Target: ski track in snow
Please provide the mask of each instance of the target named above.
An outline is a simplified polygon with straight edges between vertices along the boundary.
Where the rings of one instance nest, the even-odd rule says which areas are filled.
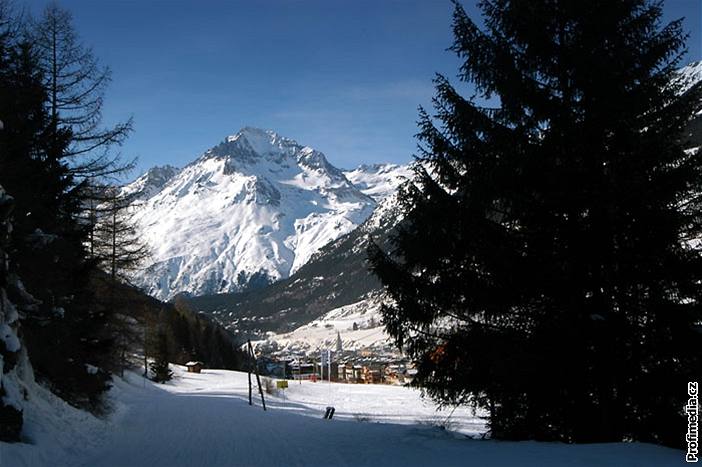
[[[126,380],[117,380],[111,396],[119,409],[108,422],[86,423],[65,428],[88,430],[75,436],[75,445],[52,446],[48,433],[35,445],[11,445],[0,443],[0,463],[3,467],[46,466],[94,467],[291,466],[317,465],[354,466],[540,466],[669,466],[683,462],[683,452],[657,446],[637,443],[624,444],[570,445],[555,443],[487,441],[467,438],[464,433],[476,434],[484,430],[483,423],[466,409],[458,409],[451,418],[457,432],[441,430],[435,421],[447,419],[448,411],[436,413],[433,404],[421,399],[417,391],[395,386],[290,382],[285,398],[266,396],[268,412],[262,410],[254,382],[255,407],[247,404],[247,374],[222,370],[204,370],[202,374],[187,374],[182,367],[175,367],[176,379],[165,386],[146,381],[134,374],[128,374]],[[338,410],[332,421],[322,420],[323,408],[331,404]],[[28,450],[46,450],[48,446],[60,452],[27,454]]]

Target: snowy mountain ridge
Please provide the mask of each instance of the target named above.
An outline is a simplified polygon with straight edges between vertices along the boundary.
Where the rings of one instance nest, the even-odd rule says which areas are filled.
[[[150,263],[132,279],[149,294],[160,299],[169,299],[181,292],[197,295],[243,291],[251,287],[262,286],[289,276],[307,262],[320,248],[353,230],[372,214],[377,202],[393,191],[406,171],[404,166],[378,165],[345,173],[328,162],[323,153],[271,131],[246,127],[203,153],[199,158],[180,170],[169,166],[153,168],[123,189],[127,193],[137,193],[141,203],[136,207],[135,217],[140,233],[152,252]]]
[[[157,166],[152,168],[128,185],[122,188],[122,194],[128,196],[134,196],[140,200],[147,200],[159,192],[164,186],[164,185],[180,172],[180,169],[169,165]]]
[[[409,165],[385,164],[363,164],[352,170],[343,171],[346,178],[365,194],[372,197],[379,203],[394,194],[401,183],[412,177],[412,172]]]
[[[676,75],[671,82],[680,86],[679,92],[682,94],[688,90],[693,86],[702,80],[702,61],[696,61],[698,62],[693,62],[677,70]]]

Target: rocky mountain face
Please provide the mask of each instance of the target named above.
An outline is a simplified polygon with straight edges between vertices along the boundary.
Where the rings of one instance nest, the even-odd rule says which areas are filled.
[[[320,345],[329,346],[339,335],[345,349],[371,348],[386,350],[392,346],[382,328],[379,309],[382,298],[382,285],[368,269],[366,250],[371,240],[386,246],[390,235],[401,219],[396,197],[398,186],[413,175],[410,167],[405,165],[377,164],[363,166],[343,172],[347,178],[366,194],[373,197],[377,203],[373,212],[359,227],[324,246],[304,265],[289,277],[263,288],[239,293],[208,295],[186,298],[192,309],[213,317],[234,333],[257,340],[256,345],[262,349],[301,353],[315,352]]]
[[[310,260],[291,276],[262,289],[252,290],[242,293],[210,295],[187,298],[192,309],[211,315],[230,330],[254,338],[263,338],[269,332],[288,333],[338,308],[353,304],[356,311],[377,304],[382,287],[377,278],[369,271],[367,261],[367,249],[371,239],[387,249],[390,235],[402,219],[395,194],[383,199],[370,217],[357,228],[320,249]]]
[[[365,194],[373,198],[379,203],[394,194],[401,183],[411,177],[412,173],[409,165],[385,164],[363,164],[355,169],[346,171],[344,173],[348,180],[352,183]]]

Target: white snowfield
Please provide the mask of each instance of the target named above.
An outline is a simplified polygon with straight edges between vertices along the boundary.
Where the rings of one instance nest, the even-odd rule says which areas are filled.
[[[184,367],[174,367],[176,379],[165,385],[156,384],[130,373],[125,380],[117,380],[111,396],[117,411],[106,421],[101,421],[59,402],[36,386],[27,405],[27,435],[35,444],[0,444],[0,467],[161,467],[304,466],[539,466],[580,466],[654,467],[683,464],[683,452],[652,445],[632,443],[581,445],[529,442],[499,442],[469,438],[484,431],[484,423],[465,409],[436,412],[434,405],[422,399],[416,391],[396,386],[331,384],[320,382],[290,382],[284,398],[266,395],[268,411],[262,411],[257,392],[254,406],[248,406],[247,374],[221,370],[203,370],[202,374],[185,373]],[[322,420],[322,414],[328,404],[337,408],[333,420]],[[440,423],[447,425],[449,430],[439,428]]]
[[[372,197],[379,202],[393,195],[404,181],[412,178],[413,173],[409,165],[385,164],[364,164],[352,170],[344,171],[346,178],[365,194]]]

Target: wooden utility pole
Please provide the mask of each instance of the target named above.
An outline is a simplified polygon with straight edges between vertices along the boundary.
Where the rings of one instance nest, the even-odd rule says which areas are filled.
[[[251,342],[248,339],[248,348],[254,365],[254,369],[259,390],[262,402],[263,410],[266,411],[266,407],[265,402],[263,391],[258,370],[257,361],[253,349]],[[251,398],[251,384],[250,387],[249,385]],[[250,380],[250,371],[249,373],[249,382]]]

